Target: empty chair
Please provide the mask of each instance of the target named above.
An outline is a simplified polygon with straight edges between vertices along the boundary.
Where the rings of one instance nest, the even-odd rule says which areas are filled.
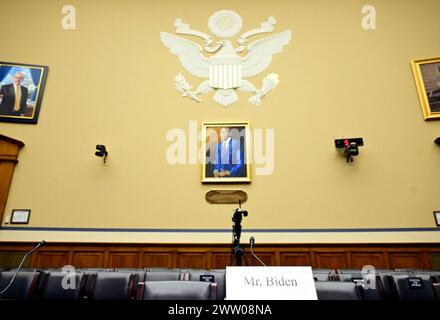
[[[169,281],[151,282],[147,281],[140,284],[137,297],[140,300],[216,300],[216,292],[217,286],[215,283],[194,281]]]
[[[333,271],[334,270],[328,269],[313,269],[312,272],[313,272],[313,276],[315,281],[330,281],[334,280]]]
[[[144,272],[144,269],[136,268],[115,268],[114,271],[117,272],[134,272],[132,273],[139,272]]]
[[[314,282],[317,292],[318,300],[360,300],[360,295],[358,287],[355,283],[351,282],[338,282],[330,281],[326,282],[322,281]]]
[[[115,268],[115,272],[129,273],[133,273],[138,275],[138,278],[140,282],[141,282],[145,281],[145,273],[144,269],[132,268]]]
[[[398,299],[398,298],[394,289],[393,288],[392,280],[391,276],[393,275],[393,271],[388,271],[384,272],[380,271],[376,273],[376,285],[377,287],[380,291],[384,300],[394,300]]]
[[[14,281],[7,291],[0,297],[0,299],[16,299],[23,300],[32,298],[39,279],[41,273],[38,271],[20,271],[17,275]],[[14,275],[16,271],[5,271],[0,273],[0,291],[2,291],[8,286]]]
[[[434,283],[440,283],[440,275],[432,274],[431,275],[431,279],[433,282]]]
[[[393,287],[399,299],[404,300],[435,300],[436,298],[430,277],[429,275],[417,274],[413,276],[398,274],[391,275]]]
[[[52,271],[43,273],[41,282],[38,290],[37,297],[38,299],[51,300],[77,300],[82,298],[84,292],[87,276],[87,274],[78,272],[72,273]]]
[[[225,272],[221,271],[192,271],[188,273],[189,278],[185,279],[185,280],[194,281],[206,281],[211,280],[210,277],[213,277],[212,282],[217,284],[217,300],[224,300],[226,295],[226,287],[225,285],[226,281],[225,276]]]
[[[98,273],[90,274],[88,276],[85,293],[86,297],[93,300],[127,300],[134,299],[139,280],[138,275],[134,273],[114,272],[102,272]]]
[[[115,270],[112,268],[77,268],[76,271],[79,272],[93,273],[104,272],[112,272]]]
[[[169,271],[157,272],[147,271],[149,272],[145,272],[145,278],[144,276],[145,281],[176,281],[183,280],[183,278],[184,274],[179,272]]]
[[[180,273],[181,271],[181,269],[176,268],[172,269],[164,267],[151,267],[149,268],[145,268],[143,269],[147,272],[173,272]]]
[[[440,283],[434,283],[433,286],[434,291],[438,300],[440,300]]]

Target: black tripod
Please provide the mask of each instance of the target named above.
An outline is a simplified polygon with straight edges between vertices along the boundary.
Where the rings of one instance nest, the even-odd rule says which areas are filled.
[[[244,255],[244,250],[240,244],[241,231],[242,229],[241,223],[243,216],[248,216],[248,212],[241,209],[241,201],[239,201],[239,208],[236,209],[233,215],[232,220],[234,223],[233,228],[232,226],[233,237],[232,252],[232,256],[235,260],[235,265],[237,266],[241,266],[242,264],[242,258]]]

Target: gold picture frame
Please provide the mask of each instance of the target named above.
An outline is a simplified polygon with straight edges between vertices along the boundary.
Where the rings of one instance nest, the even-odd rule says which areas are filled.
[[[435,58],[416,59],[412,60],[411,64],[420,101],[422,107],[424,119],[429,120],[440,118],[440,57],[433,57]]]
[[[250,140],[250,131],[248,122],[204,122],[202,129],[202,150],[203,154],[202,171],[202,183],[251,183],[249,156]]]

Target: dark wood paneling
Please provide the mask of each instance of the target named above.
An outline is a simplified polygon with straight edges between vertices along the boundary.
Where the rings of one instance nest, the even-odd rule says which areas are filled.
[[[429,259],[427,260],[432,262],[432,264],[431,268],[433,269],[440,270],[440,252],[432,252],[427,254],[428,258]]]
[[[41,268],[59,268],[65,266],[69,264],[68,262],[69,254],[67,251],[43,251],[39,252],[36,259],[35,260],[34,266]]]
[[[181,268],[198,268],[203,269],[208,268],[207,257],[206,253],[202,252],[192,253],[187,253],[179,252],[178,254],[177,261],[177,265]]]
[[[231,264],[231,244],[135,244],[99,243],[48,243],[45,247],[33,253],[27,261],[31,267],[60,267],[64,265],[87,268],[157,267],[176,268],[223,268]],[[323,244],[259,244],[255,252],[268,266],[286,265],[309,266],[316,268],[330,268],[334,269],[351,268],[359,269],[366,265],[372,265],[376,268],[418,268],[423,269],[440,268],[440,244],[430,244]],[[35,245],[34,243],[0,243],[0,262],[4,267],[15,266],[23,255]],[[257,260],[252,257],[249,247],[244,245],[245,253],[243,265],[259,265]],[[16,260],[5,259],[12,254]]]
[[[143,260],[141,264],[141,267],[159,267],[172,268],[173,266],[173,253],[171,252],[152,252],[150,253],[144,253],[143,256]]]
[[[388,264],[385,257],[384,253],[376,252],[352,252],[351,255],[351,267],[354,268],[362,269],[363,267],[367,265],[371,265],[378,269],[380,268],[383,269],[389,268]]]
[[[281,253],[281,265],[286,266],[307,266],[311,265],[310,253]]]
[[[24,143],[20,141],[11,138],[0,134],[0,224],[3,220],[3,216],[7,201],[15,167],[18,162],[18,157],[20,149],[24,146]]]
[[[112,268],[136,268],[140,267],[139,258],[139,253],[137,252],[114,252],[110,251],[109,254],[109,267]]]
[[[276,264],[274,262],[275,254],[273,253],[262,253],[254,252],[259,259],[262,260],[263,263],[268,266],[272,266]],[[246,261],[247,265],[252,266],[260,266],[261,264],[256,258],[251,255],[251,253],[247,253]]]
[[[73,266],[77,268],[84,268],[103,267],[104,265],[104,252],[75,252],[73,258]]]
[[[348,268],[349,264],[347,260],[347,254],[345,253],[331,252],[332,253],[315,252],[316,266],[316,268],[320,268],[339,269]]]
[[[231,253],[222,253],[214,252],[212,255],[212,259],[211,266],[213,269],[217,269],[224,268],[229,265],[231,265]]]
[[[394,269],[397,269],[402,268],[400,269],[410,268],[423,269],[424,264],[423,262],[421,253],[390,253],[389,255],[390,263],[390,267]]]

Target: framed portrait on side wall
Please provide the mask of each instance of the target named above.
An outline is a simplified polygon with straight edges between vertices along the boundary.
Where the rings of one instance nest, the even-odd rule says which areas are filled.
[[[433,57],[435,58],[417,59],[412,61],[412,67],[420,102],[422,107],[424,119],[427,120],[436,119],[440,118],[440,57]]]
[[[5,122],[9,122],[35,124],[37,123],[48,71],[48,67],[36,65],[0,62],[0,121]]]
[[[203,150],[202,177],[202,183],[251,183],[250,172],[250,164],[248,163],[249,155],[250,140],[249,125],[247,122],[208,122],[203,124],[202,132]]]

